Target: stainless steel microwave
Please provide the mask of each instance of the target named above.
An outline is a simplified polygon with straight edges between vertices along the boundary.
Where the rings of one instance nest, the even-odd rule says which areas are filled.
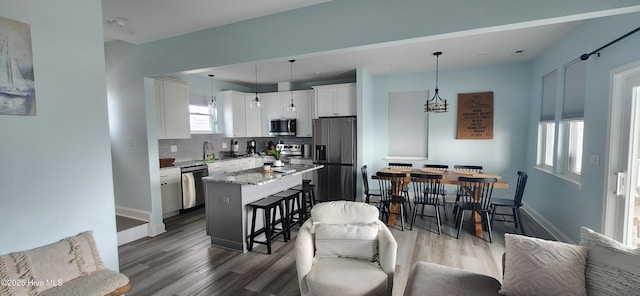
[[[270,119],[270,125],[269,134],[274,136],[281,135],[285,135],[296,136],[296,119]]]

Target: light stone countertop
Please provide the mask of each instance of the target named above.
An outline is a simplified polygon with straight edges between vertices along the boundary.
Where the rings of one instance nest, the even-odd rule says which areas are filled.
[[[318,165],[288,164],[283,167],[287,169],[295,169],[295,172],[286,174],[276,172],[270,173],[265,173],[262,168],[263,167],[234,172],[214,174],[202,178],[206,182],[218,182],[245,185],[261,185],[276,181],[281,178],[289,176],[293,176],[313,171],[325,167],[322,165]]]
[[[268,156],[259,156],[255,155],[257,156],[246,156],[233,158],[229,158],[210,160],[191,160],[181,161],[175,162],[173,166],[171,166],[160,168],[161,170],[164,169],[177,168],[186,167],[203,164],[212,163],[222,162],[236,160],[246,158],[250,158],[254,157],[259,158],[264,158]]]

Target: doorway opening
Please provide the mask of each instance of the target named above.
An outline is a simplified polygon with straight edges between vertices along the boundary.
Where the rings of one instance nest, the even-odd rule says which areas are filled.
[[[629,246],[636,247],[640,244],[640,61],[612,71],[612,102],[610,120],[609,146],[607,168],[607,176],[605,186],[605,197],[604,234]]]

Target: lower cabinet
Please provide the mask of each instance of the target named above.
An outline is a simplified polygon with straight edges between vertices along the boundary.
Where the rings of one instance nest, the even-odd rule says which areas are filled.
[[[171,217],[179,214],[179,210],[182,209],[181,182],[181,173],[180,168],[170,168],[166,169],[160,169],[160,176],[161,192],[162,202],[162,208],[163,218]]]

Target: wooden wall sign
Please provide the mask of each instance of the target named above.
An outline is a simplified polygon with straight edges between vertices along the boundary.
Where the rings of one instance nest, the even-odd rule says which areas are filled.
[[[457,139],[493,139],[493,112],[494,108],[493,99],[493,92],[484,92],[480,93],[476,93],[458,94],[457,132]]]

